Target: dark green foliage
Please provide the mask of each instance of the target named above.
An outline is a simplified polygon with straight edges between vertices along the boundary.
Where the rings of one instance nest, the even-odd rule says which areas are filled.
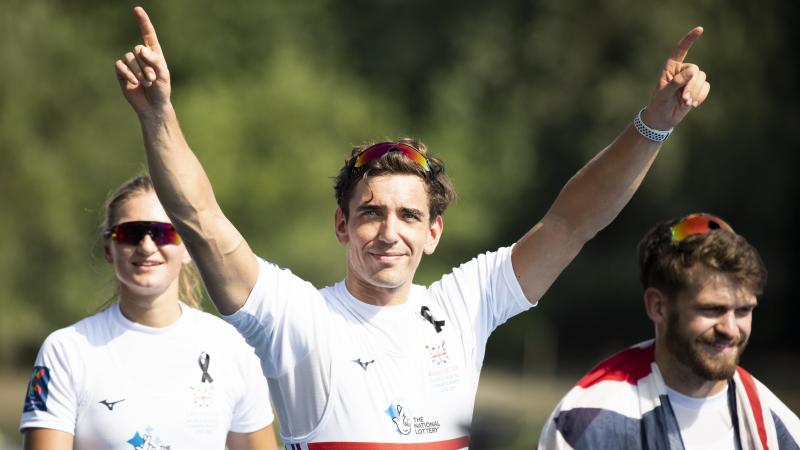
[[[770,282],[757,313],[751,359],[772,347],[797,357],[791,326],[799,307],[792,297],[790,279],[797,270],[796,172],[797,62],[791,47],[797,40],[795,3],[772,0],[758,4],[715,0],[673,2],[445,1],[364,1],[196,2],[172,0],[144,2],[158,29],[174,78],[174,100],[190,143],[208,170],[221,204],[258,253],[323,286],[344,276],[343,255],[332,232],[334,202],[331,179],[353,145],[376,139],[417,135],[446,161],[461,198],[446,214],[444,239],[436,255],[424,261],[417,282],[428,282],[477,253],[516,240],[543,214],[567,178],[614,137],[647,100],[664,57],[685,31],[700,23],[707,31],[689,55],[710,74],[711,98],[674,133],[639,193],[615,222],[588,245],[535,310],[498,331],[487,354],[487,362],[546,372],[559,367],[584,369],[619,346],[652,334],[642,310],[634,260],[637,239],[656,221],[698,210],[720,214],[761,250],[770,272]],[[140,39],[128,2],[5,1],[0,24],[0,234],[0,363],[29,365],[44,335],[93,311],[113,290],[98,238],[99,209],[107,192],[144,167],[138,123],[118,91],[112,63]]]

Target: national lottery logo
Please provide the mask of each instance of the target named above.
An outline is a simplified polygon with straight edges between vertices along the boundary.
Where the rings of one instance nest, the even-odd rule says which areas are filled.
[[[411,434],[411,421],[406,414],[405,407],[398,402],[392,402],[385,412],[391,419],[395,425],[399,434],[406,435]]]
[[[46,403],[49,395],[50,369],[43,366],[34,366],[33,371],[29,380],[23,412],[31,412],[36,410],[47,411],[47,407]]]
[[[437,433],[440,427],[440,422],[436,419],[431,419],[424,416],[415,416],[403,406],[403,402],[396,401],[391,403],[385,412],[391,419],[395,426],[398,433],[402,435],[420,435]]]
[[[142,432],[136,431],[133,436],[125,442],[133,447],[134,450],[172,450],[171,445],[161,440],[161,438],[155,435],[153,427],[147,426]]]

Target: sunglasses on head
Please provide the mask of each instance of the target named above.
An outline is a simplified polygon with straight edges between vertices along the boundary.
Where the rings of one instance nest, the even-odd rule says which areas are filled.
[[[132,221],[118,224],[109,228],[106,232],[106,237],[116,242],[131,245],[138,245],[145,235],[149,235],[157,246],[161,246],[171,244],[181,244],[181,238],[173,226],[169,223],[150,221]]]
[[[733,232],[732,227],[719,217],[705,213],[697,213],[686,216],[671,227],[672,240],[676,242],[680,242],[689,236],[708,233],[709,231],[720,229]]]
[[[422,167],[427,172],[432,172],[428,160],[419,150],[408,144],[388,142],[383,142],[369,146],[356,156],[352,167],[357,168],[364,166],[368,162],[372,160],[378,159],[390,152],[399,152]]]

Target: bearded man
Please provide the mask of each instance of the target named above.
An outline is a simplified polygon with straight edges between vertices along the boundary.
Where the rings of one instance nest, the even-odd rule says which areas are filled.
[[[655,325],[655,339],[633,346],[603,361],[580,380],[561,401],[546,423],[540,438],[539,449],[590,449],[623,448],[663,449],[799,449],[800,421],[776,396],[738,364],[750,336],[754,308],[766,282],[767,272],[757,250],[719,217],[701,213],[659,223],[644,236],[638,248],[640,272],[646,312]]]

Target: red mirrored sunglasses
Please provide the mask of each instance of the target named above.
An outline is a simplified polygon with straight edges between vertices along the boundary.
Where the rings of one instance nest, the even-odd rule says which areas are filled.
[[[689,236],[708,233],[713,230],[720,229],[733,232],[732,227],[719,217],[705,213],[697,213],[686,216],[671,227],[672,241],[680,242]]]
[[[173,226],[169,223],[150,221],[133,221],[129,222],[121,223],[109,228],[106,232],[106,237],[116,242],[132,245],[138,245],[145,235],[149,235],[157,246],[161,246],[171,244],[181,244],[181,238]]]
[[[371,160],[378,159],[390,152],[398,152],[420,165],[426,172],[431,172],[431,170],[428,159],[417,149],[410,145],[401,143],[387,142],[382,142],[370,146],[365,149],[354,158],[353,167],[357,168],[361,167]]]

